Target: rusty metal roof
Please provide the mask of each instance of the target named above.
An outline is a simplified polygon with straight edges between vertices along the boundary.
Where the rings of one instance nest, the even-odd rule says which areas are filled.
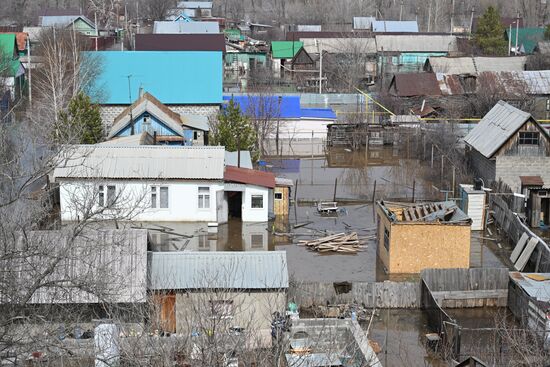
[[[275,177],[273,173],[255,170],[239,167],[229,166],[225,166],[224,180],[226,181],[239,183],[248,184],[270,188],[275,188]]]
[[[520,176],[521,185],[524,186],[544,186],[544,182],[541,176]]]
[[[395,74],[390,84],[390,93],[400,97],[425,96],[437,96],[442,94],[438,84],[438,81],[434,73],[405,73],[403,74]]]

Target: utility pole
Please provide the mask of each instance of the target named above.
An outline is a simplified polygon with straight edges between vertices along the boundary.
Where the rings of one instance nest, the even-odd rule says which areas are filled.
[[[515,48],[515,54],[518,55],[518,43],[519,25],[519,11],[517,12],[516,23]]]
[[[509,37],[508,48],[508,56],[512,55],[511,54],[511,46],[512,30],[512,23],[510,23],[509,28],[508,39]]]
[[[322,75],[323,57],[323,53],[321,45],[321,41],[316,39],[316,45],[320,56],[319,73],[319,94],[322,94]]]
[[[31,54],[30,39],[31,38],[27,37],[27,64],[29,84],[28,90],[29,96],[29,104],[32,111],[32,79],[31,58]]]
[[[428,18],[428,25],[427,30],[428,34],[430,32],[431,24],[431,14],[432,4],[432,0],[429,0]]]
[[[450,32],[451,36],[453,34],[454,20],[454,11],[455,7],[454,4],[454,0],[451,0],[451,6],[450,23]]]
[[[469,35],[469,39],[471,39],[472,34],[473,22],[474,17],[475,7],[472,6],[471,14],[470,25]]]
[[[98,51],[98,40],[99,32],[97,24],[97,14],[98,13],[94,12],[94,25],[96,30],[95,41],[95,51]]]
[[[132,106],[133,104],[131,94],[131,79],[132,75],[130,73],[128,76],[127,74],[128,82],[128,88],[129,94],[130,108],[129,112],[130,116],[130,126],[131,128],[130,135],[134,135],[135,131],[134,130],[134,125],[132,109],[133,109]]]
[[[401,0],[400,5],[400,10],[399,21],[402,21],[403,5],[403,0]]]

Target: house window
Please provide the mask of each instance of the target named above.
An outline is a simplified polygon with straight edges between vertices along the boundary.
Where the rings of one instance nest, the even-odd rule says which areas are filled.
[[[199,132],[195,131],[193,133],[193,139],[196,140],[198,139],[198,133]]]
[[[388,229],[384,227],[384,246],[389,253],[390,241],[390,234]]]
[[[199,187],[198,190],[198,207],[201,209],[209,209],[210,207],[210,191],[209,187]]]
[[[100,185],[99,188],[99,194],[98,203],[100,207],[107,207],[111,206],[115,203],[116,197],[116,187],[113,185]]]
[[[522,145],[538,145],[539,143],[539,133],[537,132],[520,132],[519,135],[519,144]]]
[[[168,208],[169,206],[169,196],[168,187],[166,186],[151,186],[151,208]]]
[[[276,192],[274,195],[274,199],[277,200],[282,200],[283,198],[283,194],[280,192]]]
[[[252,195],[251,200],[251,208],[263,208],[263,195]]]
[[[263,234],[252,234],[251,237],[251,248],[263,248]]]
[[[232,318],[234,314],[234,305],[232,300],[212,300],[214,301],[209,301],[210,305],[210,316],[213,318],[219,318],[223,319],[228,318]]]

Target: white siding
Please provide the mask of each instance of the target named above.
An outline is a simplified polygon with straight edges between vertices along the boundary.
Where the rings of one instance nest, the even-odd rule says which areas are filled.
[[[471,230],[483,230],[484,210],[485,194],[468,194],[468,204],[467,215],[472,219],[472,223]]]
[[[224,182],[200,181],[142,181],[132,180],[90,181],[64,181],[60,181],[61,220],[66,221],[72,221],[82,219],[86,211],[93,207],[94,210],[100,210],[99,204],[99,185],[115,185],[117,193],[117,209],[103,212],[100,219],[123,219],[136,221],[207,222],[218,222],[216,192],[224,190]],[[268,220],[268,188],[252,186],[246,186],[243,197],[242,220],[246,222],[263,222]],[[168,208],[151,208],[151,192],[150,188],[152,185],[159,186],[168,186],[169,202]],[[210,187],[210,203],[209,208],[199,208],[198,187]],[[251,208],[252,195],[263,195],[263,208]],[[223,203],[222,210],[227,213],[227,203]]]

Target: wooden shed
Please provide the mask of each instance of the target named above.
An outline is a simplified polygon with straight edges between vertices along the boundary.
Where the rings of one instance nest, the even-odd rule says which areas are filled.
[[[454,202],[404,203],[394,203],[379,201],[376,206],[378,225],[378,254],[388,273],[399,274],[414,274],[428,268],[469,268],[470,262],[470,248],[471,220]]]
[[[276,182],[274,190],[274,214],[277,216],[288,216],[289,214],[291,188],[294,185],[292,180],[280,177],[276,177]]]

